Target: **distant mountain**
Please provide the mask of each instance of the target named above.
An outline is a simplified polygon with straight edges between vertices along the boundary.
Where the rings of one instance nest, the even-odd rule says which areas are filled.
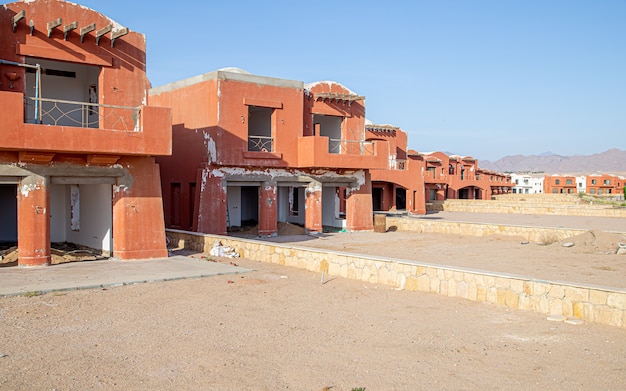
[[[574,174],[578,173],[585,174],[589,174],[598,172],[605,173],[626,173],[626,151],[618,149],[611,149],[601,153],[585,156],[576,155],[574,156],[563,156],[557,155],[547,152],[537,155],[524,156],[522,155],[506,156],[494,162],[486,161],[479,161],[479,167],[485,169],[501,172],[544,172],[548,174],[554,174],[558,173],[565,174]]]

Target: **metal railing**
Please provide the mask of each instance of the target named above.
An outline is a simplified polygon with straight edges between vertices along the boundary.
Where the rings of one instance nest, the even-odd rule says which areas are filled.
[[[140,131],[140,107],[133,107],[102,104],[45,98],[25,97],[25,123],[75,127],[108,129],[124,131]]]
[[[394,170],[403,170],[407,169],[406,166],[407,168],[406,160],[398,159],[391,161],[390,168]]]
[[[370,141],[356,140],[349,140],[335,139],[329,138],[329,153],[334,154],[348,154],[366,156],[370,156],[374,155],[374,143]]]
[[[273,152],[274,148],[273,147],[274,141],[273,137],[266,136],[262,136],[248,135],[248,151],[252,151],[259,152],[257,151],[268,152]]]

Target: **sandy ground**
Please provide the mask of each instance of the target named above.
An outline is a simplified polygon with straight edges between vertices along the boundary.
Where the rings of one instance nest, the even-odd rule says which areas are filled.
[[[15,390],[152,390],[156,389],[239,390],[319,390],[332,386],[331,390],[349,390],[363,386],[366,390],[475,389],[520,389],[623,390],[626,386],[626,330],[593,324],[573,325],[548,321],[543,315],[424,293],[401,291],[336,277],[321,285],[320,276],[311,272],[239,259],[240,266],[258,269],[249,274],[224,276],[29,297],[2,298],[0,310],[0,360],[0,389]]]
[[[619,242],[626,243],[626,235],[591,230],[586,233],[551,243],[543,243],[529,242],[520,237],[500,235],[492,235],[481,237],[472,237],[459,235],[403,232],[395,232],[377,233],[373,232],[329,233],[314,237],[306,235],[281,236],[263,239],[267,241],[287,243],[298,246],[326,249],[351,253],[358,253],[390,258],[403,259],[434,264],[449,265],[472,269],[501,272],[554,281],[564,281],[613,287],[626,288],[626,255],[616,254]],[[570,247],[564,247],[566,243],[574,244]],[[291,229],[292,234],[298,229]]]
[[[320,274],[237,258],[238,265],[256,270],[250,273],[95,290],[54,293],[40,296],[0,298],[0,389],[15,390],[174,390],[350,390],[363,386],[367,391],[452,389],[459,390],[493,389],[526,390],[533,389],[626,390],[626,330],[597,324],[572,325],[548,320],[544,315],[419,292],[409,292],[330,276],[322,285]],[[615,236],[594,231],[569,240],[576,245],[566,248],[557,243],[544,246],[499,236],[481,238],[399,233],[329,234],[317,239],[298,235],[272,239],[303,245],[418,260],[566,280],[624,287],[626,255],[608,254]]]

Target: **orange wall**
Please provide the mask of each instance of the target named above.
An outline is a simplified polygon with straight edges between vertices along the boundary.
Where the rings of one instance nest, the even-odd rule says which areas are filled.
[[[95,22],[97,31],[114,22],[100,13],[73,3],[56,0],[39,1],[10,3],[0,9],[0,59],[23,64],[27,57],[99,66],[98,87],[98,102],[102,104],[140,108],[138,129],[124,131],[104,128],[87,128],[31,124],[24,123],[23,97],[25,88],[25,68],[0,63],[0,75],[14,71],[19,77],[11,89],[4,76],[0,81],[0,130],[1,146],[0,159],[4,168],[16,167],[16,163],[29,163],[34,172],[47,172],[41,179],[26,170],[20,180],[20,186],[33,182],[34,189],[28,196],[18,197],[18,248],[20,255],[19,264],[24,266],[49,264],[50,258],[50,230],[49,217],[44,214],[33,216],[32,210],[49,211],[49,177],[90,176],[96,166],[105,167],[111,172],[124,172],[113,188],[113,255],[123,259],[159,257],[167,256],[165,241],[159,170],[151,156],[171,154],[171,109],[148,106],[148,82],[145,71],[146,50],[144,34],[133,32],[118,38],[112,48],[110,32],[100,38],[99,46],[95,41],[95,31],[89,32],[81,43],[80,29]],[[13,32],[11,18],[23,9],[26,15]],[[62,18],[62,25],[54,29],[48,38],[47,22]],[[66,41],[62,28],[76,20],[78,28],[68,33]],[[27,25],[32,19],[35,27],[32,36]]]

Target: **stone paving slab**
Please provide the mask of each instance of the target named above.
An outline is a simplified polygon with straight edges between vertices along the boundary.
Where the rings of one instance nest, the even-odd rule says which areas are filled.
[[[0,268],[0,296],[8,296],[24,294],[30,292],[46,292],[68,290],[96,288],[189,278],[199,278],[217,275],[245,273],[253,270],[216,262],[211,262],[196,258],[180,256],[174,256],[167,258],[144,260],[125,260],[111,259],[107,260],[75,262],[35,268],[6,267]]]

